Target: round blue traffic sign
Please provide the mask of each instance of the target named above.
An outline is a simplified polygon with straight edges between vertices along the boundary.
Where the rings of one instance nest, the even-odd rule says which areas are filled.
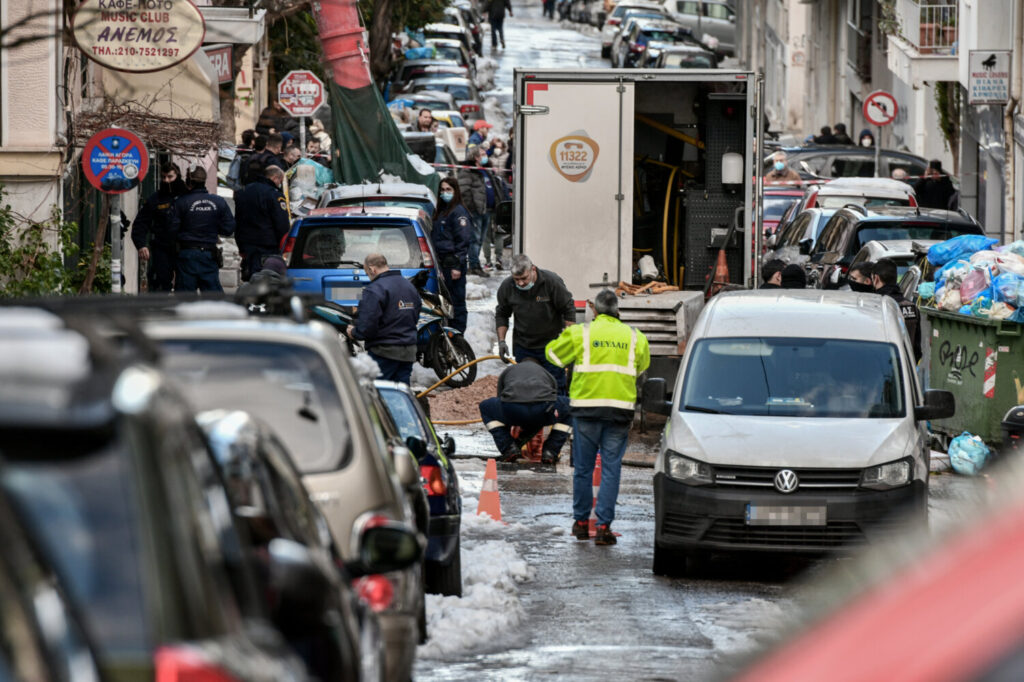
[[[139,137],[130,131],[119,128],[108,128],[93,135],[86,144],[82,156],[82,165],[85,176],[96,189],[109,194],[117,194],[127,192],[137,186],[145,177],[148,171],[149,161],[148,153],[145,146]]]

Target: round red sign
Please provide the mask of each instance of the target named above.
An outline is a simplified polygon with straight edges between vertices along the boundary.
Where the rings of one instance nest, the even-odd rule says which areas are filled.
[[[109,194],[120,194],[135,188],[145,177],[148,171],[149,157],[145,145],[137,135],[125,129],[117,128],[108,128],[93,135],[86,144],[82,156],[82,165],[85,176],[96,189]]]

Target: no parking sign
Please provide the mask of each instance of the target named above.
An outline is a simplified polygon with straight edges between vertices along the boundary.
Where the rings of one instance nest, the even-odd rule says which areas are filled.
[[[86,144],[82,156],[82,165],[85,176],[96,189],[109,194],[121,194],[134,188],[144,179],[148,171],[149,161],[148,153],[144,144],[138,136],[132,132],[121,128],[108,128],[93,135]]]

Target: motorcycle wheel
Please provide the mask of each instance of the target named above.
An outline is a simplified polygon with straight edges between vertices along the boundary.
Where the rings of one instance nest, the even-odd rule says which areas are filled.
[[[432,341],[429,351],[431,366],[438,378],[442,379],[456,369],[475,359],[475,353],[462,335],[451,337],[451,350],[443,337],[437,335]],[[471,385],[475,380],[477,375],[477,366],[473,365],[450,378],[445,384],[452,388],[460,388]]]

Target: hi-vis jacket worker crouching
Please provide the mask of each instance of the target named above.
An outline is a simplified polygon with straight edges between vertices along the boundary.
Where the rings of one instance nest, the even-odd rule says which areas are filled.
[[[615,537],[610,530],[619,487],[621,465],[635,411],[637,378],[650,366],[650,353],[647,339],[642,333],[618,320],[618,299],[611,290],[603,290],[597,294],[592,306],[596,316],[592,322],[568,327],[546,347],[546,357],[561,368],[574,364],[569,394],[573,426],[573,535],[580,540],[589,539],[588,521],[593,503],[592,478],[596,455],[600,453],[602,461],[602,476],[596,508],[597,524],[596,545],[615,545]]]

